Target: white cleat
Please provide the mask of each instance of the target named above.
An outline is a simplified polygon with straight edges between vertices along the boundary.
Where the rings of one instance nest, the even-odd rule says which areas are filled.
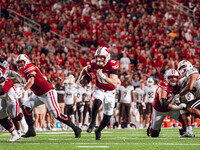
[[[186,132],[182,135],[179,137],[195,137],[195,135],[192,130],[190,130]]]
[[[11,134],[11,138],[7,141],[12,142],[16,141],[21,138],[21,136],[14,130]]]

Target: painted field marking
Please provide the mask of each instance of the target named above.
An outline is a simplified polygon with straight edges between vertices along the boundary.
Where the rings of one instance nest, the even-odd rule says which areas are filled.
[[[76,146],[79,148],[109,148],[109,146]]]

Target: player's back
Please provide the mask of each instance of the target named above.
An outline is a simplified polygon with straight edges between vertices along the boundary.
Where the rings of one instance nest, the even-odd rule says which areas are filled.
[[[34,71],[36,72],[35,80],[33,85],[32,85],[31,89],[35,95],[39,96],[44,94],[50,90],[54,88],[53,87],[44,77],[40,71],[39,68],[38,68],[32,64],[28,64],[23,68],[22,72],[22,76],[25,77],[26,81],[28,80],[27,77],[28,74]]]

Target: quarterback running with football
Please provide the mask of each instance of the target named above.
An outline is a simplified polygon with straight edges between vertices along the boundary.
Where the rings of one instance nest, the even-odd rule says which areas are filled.
[[[94,99],[92,109],[92,119],[90,124],[87,130],[90,134],[95,126],[97,113],[99,108],[102,103],[103,105],[103,118],[98,128],[95,130],[96,140],[101,140],[101,132],[106,126],[109,122],[111,117],[112,116],[115,103],[115,88],[117,84],[118,80],[118,72],[119,66],[117,61],[115,60],[111,60],[110,57],[110,53],[106,47],[99,47],[96,51],[95,55],[95,59],[91,60],[89,65],[83,68],[80,74],[78,79],[78,83],[82,84],[81,83],[82,78],[89,72],[93,72],[95,76],[96,80],[96,85],[94,88],[94,96],[93,94]]]
[[[181,104],[177,106],[177,105],[172,104],[173,100],[175,97],[175,95],[179,93],[179,88],[178,84],[179,74],[177,70],[173,69],[168,69],[165,76],[166,77],[166,81],[163,81],[160,83],[159,84],[155,94],[155,97],[153,103],[153,111],[151,119],[151,122],[147,130],[147,135],[153,137],[158,137],[159,135],[161,126],[164,119],[167,115],[168,115],[176,120],[180,120],[181,118],[180,110],[181,110],[184,108],[186,108],[186,104],[182,103]]]
[[[75,137],[78,138],[81,136],[81,129],[73,124],[69,118],[61,113],[60,108],[58,104],[56,91],[53,87],[44,77],[38,68],[34,65],[33,65],[25,54],[20,54],[16,59],[18,70],[20,70],[22,74],[22,78],[23,76],[26,80],[26,83],[23,88],[19,91],[18,95],[20,96],[26,91],[30,88],[35,95],[31,97],[22,105],[22,109],[27,123],[29,127],[28,131],[26,133],[23,137],[29,137],[36,136],[33,119],[32,116],[32,109],[45,103],[51,113],[56,119],[72,128],[75,134]]]

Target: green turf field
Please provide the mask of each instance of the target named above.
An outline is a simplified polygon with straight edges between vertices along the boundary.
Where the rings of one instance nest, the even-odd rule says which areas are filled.
[[[177,128],[173,129],[162,129],[159,138],[155,138],[147,137],[146,133],[146,129],[132,129],[110,130],[103,130],[102,135],[102,141],[96,141],[94,133],[86,133],[86,131],[82,131],[82,137],[78,139],[74,138],[74,133],[71,131],[59,131],[55,132],[51,131],[41,132],[37,132],[37,136],[35,137],[23,139],[23,138],[18,141],[11,143],[6,141],[10,138],[10,134],[6,132],[0,132],[0,150],[14,150],[12,149],[21,150],[52,150],[56,149],[61,150],[74,150],[72,149],[81,150],[101,150],[105,149],[118,150],[144,150],[148,149],[153,150],[195,150],[200,149],[200,128],[193,129],[196,136],[195,138],[179,138],[179,133]]]

